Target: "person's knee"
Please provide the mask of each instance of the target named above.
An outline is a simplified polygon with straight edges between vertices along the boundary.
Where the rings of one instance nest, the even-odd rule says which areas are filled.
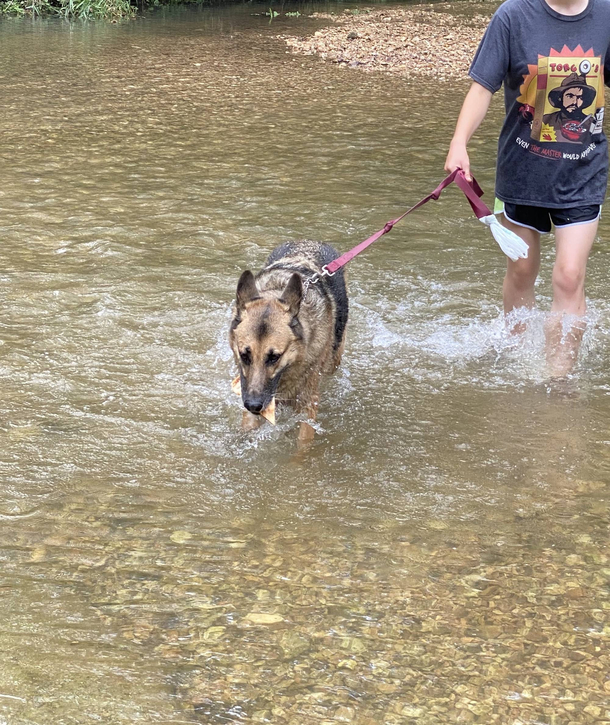
[[[575,297],[581,295],[584,288],[585,270],[578,265],[567,263],[556,263],[553,272],[552,280],[554,290],[561,293],[564,297]]]
[[[525,290],[534,286],[538,273],[538,265],[518,264],[512,264],[508,267],[506,276],[511,285],[516,289],[521,290]]]

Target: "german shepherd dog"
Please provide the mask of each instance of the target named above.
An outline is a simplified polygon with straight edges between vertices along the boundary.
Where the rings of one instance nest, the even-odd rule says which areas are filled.
[[[244,429],[255,429],[261,422],[261,414],[275,401],[291,405],[298,412],[305,412],[309,420],[315,421],[319,397],[318,392],[321,375],[332,373],[339,364],[343,353],[348,312],[348,300],[343,270],[337,271],[333,277],[321,276],[314,284],[307,281],[321,272],[322,267],[338,257],[339,253],[328,244],[310,241],[285,242],[272,251],[263,270],[255,276],[248,270],[242,273],[238,283],[229,339],[239,371],[242,401],[245,408],[242,423]],[[313,427],[301,422],[299,440],[311,440],[314,435]]]

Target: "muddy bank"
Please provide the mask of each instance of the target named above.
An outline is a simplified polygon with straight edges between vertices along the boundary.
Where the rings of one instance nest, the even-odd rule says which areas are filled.
[[[457,5],[444,3],[379,9],[349,10],[336,14],[316,13],[313,17],[329,20],[330,25],[307,37],[281,36],[293,52],[308,55],[318,55],[325,60],[366,71],[384,71],[405,77],[424,76],[445,80],[467,77],[468,68],[495,6],[488,3]]]

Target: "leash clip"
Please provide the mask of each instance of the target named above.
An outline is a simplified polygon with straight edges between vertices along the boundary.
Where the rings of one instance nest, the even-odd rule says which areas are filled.
[[[332,273],[328,271],[328,270],[325,264],[319,273],[317,272],[311,276],[306,279],[303,286],[303,297],[305,297],[307,293],[310,286],[317,283],[323,276],[333,277],[338,270]]]
[[[321,268],[321,272],[320,276],[334,277],[338,270],[336,270],[332,273],[328,270],[326,265],[325,265]]]
[[[327,268],[325,264],[319,273],[317,272],[307,279],[307,289],[311,285],[317,283],[321,278],[325,276],[332,277],[336,274],[336,271],[331,273]]]

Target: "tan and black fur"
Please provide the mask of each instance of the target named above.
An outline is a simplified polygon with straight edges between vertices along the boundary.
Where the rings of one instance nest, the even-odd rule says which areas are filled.
[[[243,423],[245,428],[257,427],[261,413],[275,396],[278,403],[290,404],[299,412],[305,412],[310,420],[315,420],[318,401],[318,392],[321,376],[333,372],[339,364],[343,353],[348,312],[348,299],[342,269],[332,277],[323,276],[303,294],[305,281],[340,254],[329,245],[311,241],[285,242],[271,253],[263,270],[255,277],[249,270],[242,273],[238,285],[230,332],[230,342],[240,373],[242,399],[245,409]],[[300,438],[312,438],[313,430],[309,425],[301,425]]]

